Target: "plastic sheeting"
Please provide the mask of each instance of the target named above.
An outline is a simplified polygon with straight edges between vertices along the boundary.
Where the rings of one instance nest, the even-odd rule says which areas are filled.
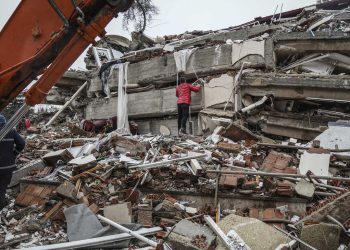
[[[175,52],[174,53],[174,57],[176,65],[177,70],[178,74],[180,72],[185,72],[187,68],[187,63],[193,53],[196,49],[195,48],[193,49],[186,49]]]
[[[117,126],[117,131],[122,134],[129,134],[130,132],[129,124],[128,119],[128,111],[127,106],[128,102],[128,98],[126,90],[128,83],[128,77],[127,79],[128,72],[128,68],[129,62],[125,62],[127,63],[120,64],[118,65],[119,69],[119,76],[118,91],[118,95]]]
[[[117,229],[109,227],[103,227],[99,220],[85,204],[79,204],[65,209],[64,214],[66,218],[67,224],[67,233],[69,241],[74,241],[95,238],[104,236],[113,235],[121,233],[121,231]],[[113,245],[116,249],[124,248],[128,247],[130,241],[127,240]],[[123,224],[123,226],[133,231],[134,231],[140,228],[140,225],[134,224]]]

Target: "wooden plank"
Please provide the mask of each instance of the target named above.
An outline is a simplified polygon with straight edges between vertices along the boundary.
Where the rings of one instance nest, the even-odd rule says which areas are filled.
[[[25,206],[36,205],[44,205],[48,197],[55,189],[56,188],[50,185],[40,185],[30,184],[25,190],[18,195],[15,201],[17,205]]]
[[[53,216],[62,208],[63,204],[63,202],[61,201],[58,203],[43,216],[45,217],[41,220],[44,222],[45,222]]]

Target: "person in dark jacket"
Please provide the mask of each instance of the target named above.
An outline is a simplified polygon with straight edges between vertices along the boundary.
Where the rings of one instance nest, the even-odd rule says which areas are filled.
[[[12,174],[15,169],[15,160],[17,155],[23,150],[25,146],[25,142],[23,138],[19,135],[15,129],[12,129],[0,142],[0,211],[7,205],[5,197],[7,186],[11,183]],[[6,123],[6,118],[2,115],[0,115],[0,130]]]
[[[191,102],[191,92],[199,92],[201,88],[201,86],[194,86],[191,84],[186,82],[186,78],[182,77],[180,79],[180,84],[177,86],[176,91],[176,97],[178,97],[177,103],[178,107],[178,126],[179,134],[184,133],[182,134],[186,134],[186,124],[189,117],[189,109]]]

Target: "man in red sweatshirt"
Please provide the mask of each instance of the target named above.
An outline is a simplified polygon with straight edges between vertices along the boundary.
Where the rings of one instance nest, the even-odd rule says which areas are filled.
[[[187,83],[185,78],[181,76],[180,80],[180,84],[177,86],[176,91],[176,97],[178,97],[177,103],[178,107],[178,126],[179,134],[181,133],[186,134],[186,124],[189,117],[189,109],[191,102],[191,92],[199,92],[201,88],[201,86],[194,86],[191,84]]]

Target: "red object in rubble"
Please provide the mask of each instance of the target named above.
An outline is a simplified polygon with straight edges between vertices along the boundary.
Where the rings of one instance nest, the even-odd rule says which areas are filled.
[[[31,121],[27,118],[26,117],[24,124],[25,122],[25,128],[28,129],[29,129],[31,125]]]

